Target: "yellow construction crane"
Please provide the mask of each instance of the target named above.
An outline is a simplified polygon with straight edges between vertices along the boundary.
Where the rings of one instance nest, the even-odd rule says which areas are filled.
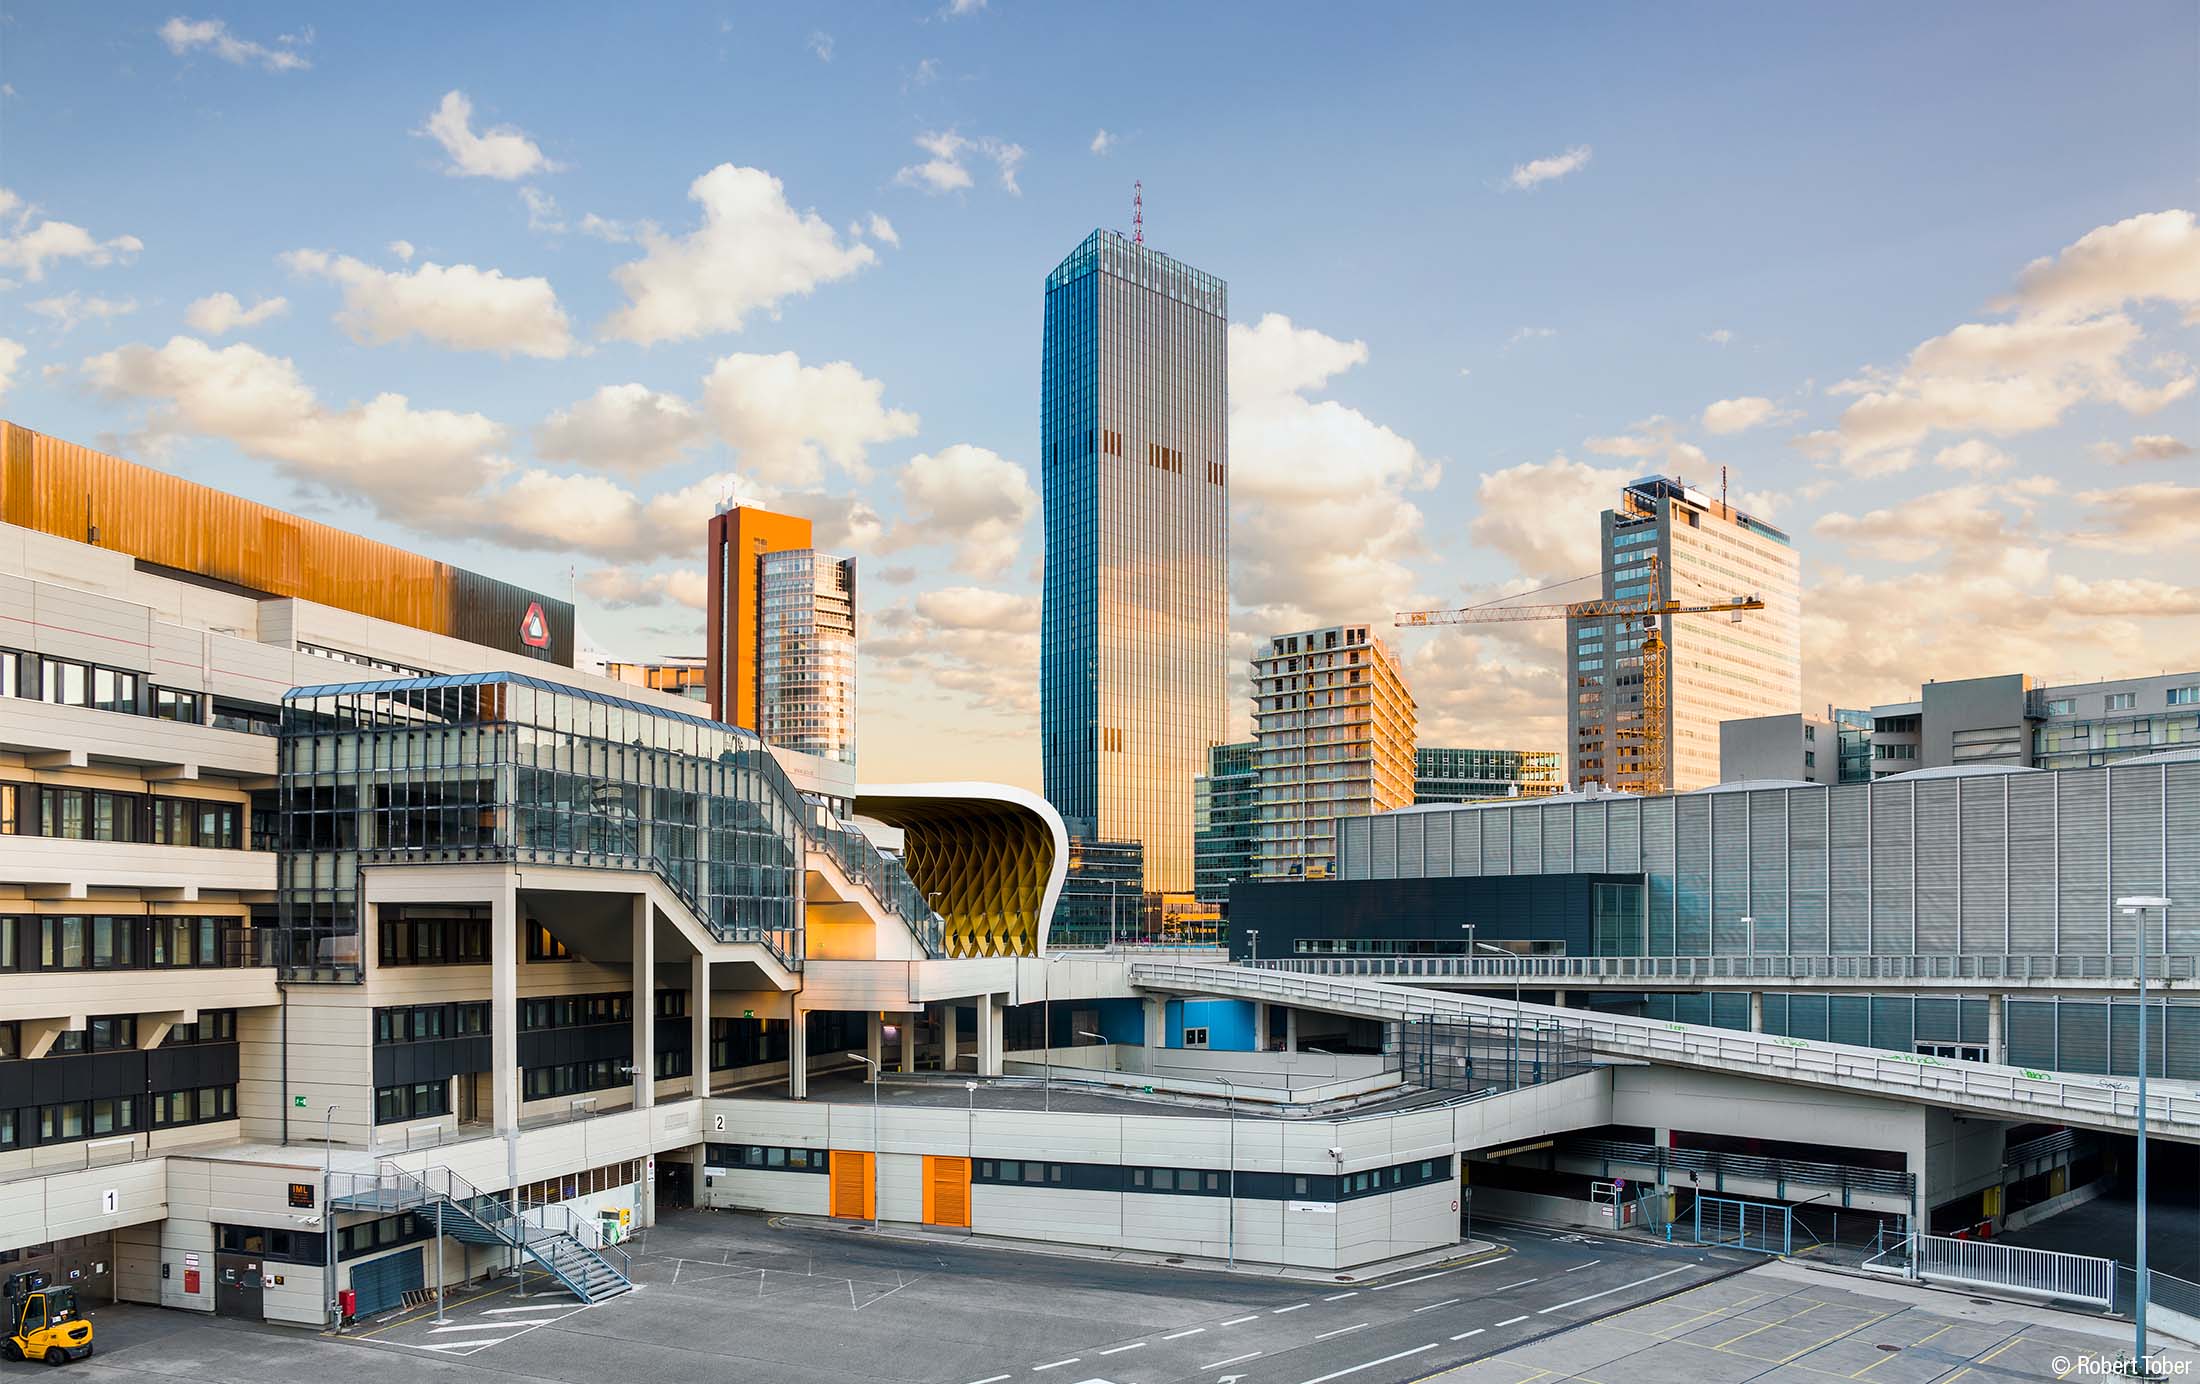
[[[1398,612],[1394,623],[1401,628],[1568,618],[1640,620],[1644,638],[1640,649],[1642,682],[1640,720],[1632,727],[1615,727],[1615,736],[1641,744],[1635,771],[1613,786],[1644,792],[1660,792],[1664,786],[1666,694],[1666,647],[1661,634],[1661,617],[1764,610],[1765,603],[1759,595],[1739,595],[1724,601],[1683,602],[1653,595],[1643,598],[1594,600],[1561,604],[1487,605],[1450,610]],[[1654,555],[1649,559],[1648,586],[1653,593],[1659,589],[1657,561]],[[1616,718],[1617,707],[1607,709]]]

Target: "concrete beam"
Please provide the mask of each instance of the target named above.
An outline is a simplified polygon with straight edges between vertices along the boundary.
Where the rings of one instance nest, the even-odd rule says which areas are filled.
[[[149,783],[161,783],[196,782],[200,780],[200,766],[195,763],[176,763],[149,766],[142,770],[143,779]]]
[[[20,1055],[25,1060],[35,1060],[46,1057],[62,1032],[88,1027],[88,1016],[73,1016],[22,1021]]]
[[[81,749],[43,751],[26,754],[23,759],[27,767],[34,770],[53,769],[83,769],[88,767],[88,753]]]
[[[521,1099],[517,1043],[517,977],[521,922],[513,879],[508,873],[491,897],[492,1102],[491,1115],[493,1128],[501,1135],[519,1131]]]
[[[632,897],[630,913],[631,938],[630,1009],[631,1017],[632,1108],[645,1109],[654,1107],[655,1067],[655,924],[653,908],[646,892]],[[707,1051],[702,1055],[707,1085]]]
[[[137,1026],[138,1049],[151,1050],[159,1046],[177,1024],[196,1024],[199,1016],[196,1007],[139,1014]]]
[[[700,951],[690,957],[689,994],[689,1009],[691,1060],[691,1091],[699,1097],[709,1095],[711,1079],[711,1056],[710,1045],[713,1008],[710,984],[710,962]],[[701,1187],[699,1171],[696,1189]]]

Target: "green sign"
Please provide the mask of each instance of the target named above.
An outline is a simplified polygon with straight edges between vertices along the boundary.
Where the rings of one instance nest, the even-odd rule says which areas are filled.
[[[744,1019],[754,1019],[755,1015],[753,1009],[744,1009],[743,1016]]]
[[[307,1105],[307,1098],[302,1095],[293,1096],[293,1108],[304,1109]]]

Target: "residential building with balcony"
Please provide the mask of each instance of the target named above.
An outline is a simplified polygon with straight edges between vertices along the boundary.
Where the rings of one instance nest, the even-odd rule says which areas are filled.
[[[1253,855],[1253,878],[1320,878],[1334,871],[1339,821],[1408,805],[1415,799],[1415,707],[1396,653],[1366,625],[1343,625],[1273,636],[1251,662],[1255,757],[1259,786]]]

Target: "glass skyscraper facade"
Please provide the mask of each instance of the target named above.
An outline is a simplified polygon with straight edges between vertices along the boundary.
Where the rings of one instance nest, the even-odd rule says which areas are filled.
[[[1113,232],[1095,231],[1047,277],[1042,366],[1042,465],[1045,535],[1041,678],[1045,795],[1065,818],[1089,820],[1096,838],[1140,843],[1147,892],[1190,893],[1194,884],[1193,780],[1207,770],[1209,749],[1225,739],[1228,539],[1227,306],[1224,282]]]
[[[1563,768],[1557,751],[1423,747],[1415,747],[1415,803],[1466,803],[1495,798],[1545,796],[1557,793],[1563,786]]]
[[[1213,747],[1208,772],[1194,782],[1196,893],[1199,902],[1218,905],[1227,903],[1230,881],[1251,877],[1259,794],[1259,774],[1254,754],[1258,742],[1240,742]]]
[[[1569,617],[1569,751],[1573,785],[1595,782],[1632,792],[1686,791],[1719,783],[1720,723],[1726,720],[1797,713],[1801,702],[1800,562],[1785,533],[1677,480],[1651,475],[1623,486],[1619,506],[1601,514],[1602,599],[1710,603],[1745,595],[1763,598],[1763,610],[1663,618],[1665,708],[1656,731],[1663,741],[1662,766],[1647,772],[1644,754],[1644,625],[1641,617]]]
[[[846,763],[855,760],[855,561],[805,549],[765,553],[759,558],[758,731],[772,744]]]

